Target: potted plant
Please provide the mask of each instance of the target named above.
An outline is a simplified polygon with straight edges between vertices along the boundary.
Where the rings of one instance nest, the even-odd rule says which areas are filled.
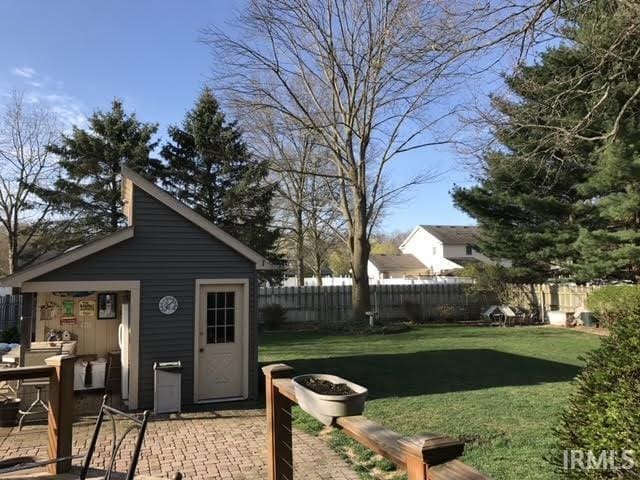
[[[302,409],[326,425],[331,425],[337,417],[359,415],[363,412],[368,389],[337,376],[325,374],[308,374],[294,377],[293,381],[294,389],[298,403]]]
[[[21,400],[19,398],[5,395],[0,395],[0,427],[11,427],[17,425],[17,418]]]

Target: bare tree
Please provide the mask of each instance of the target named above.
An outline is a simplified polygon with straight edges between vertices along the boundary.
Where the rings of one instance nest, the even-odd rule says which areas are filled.
[[[465,71],[464,53],[468,51],[468,35],[451,22],[442,3],[422,0],[252,0],[239,20],[235,37],[212,27],[205,32],[205,41],[214,49],[218,63],[217,79],[221,89],[234,102],[242,104],[243,108],[276,112],[301,131],[309,132],[328,154],[327,159],[333,166],[332,178],[338,183],[337,197],[348,234],[347,240],[351,254],[354,316],[361,319],[369,306],[369,290],[367,268],[371,230],[385,204],[412,185],[420,184],[432,178],[431,172],[418,172],[402,185],[391,185],[385,181],[389,164],[405,152],[450,141],[438,134],[437,125],[454,113],[455,107],[443,108],[438,104]]]
[[[327,165],[322,155],[316,154],[312,159],[313,173],[307,177],[308,190],[304,205],[307,222],[307,233],[305,237],[305,263],[316,279],[318,286],[322,286],[322,274],[324,269],[328,264],[330,253],[342,242],[347,242],[349,237],[345,233],[344,228],[345,224],[338,205],[335,201],[338,182],[334,179],[327,175]]]
[[[42,229],[51,213],[51,207],[36,194],[42,189],[48,188],[55,175],[56,165],[47,147],[56,140],[59,132],[56,117],[46,106],[28,101],[22,92],[14,91],[8,98],[0,118],[0,223],[4,228],[6,234],[8,249],[7,274],[14,273],[20,265],[22,258],[28,250],[42,235]]]

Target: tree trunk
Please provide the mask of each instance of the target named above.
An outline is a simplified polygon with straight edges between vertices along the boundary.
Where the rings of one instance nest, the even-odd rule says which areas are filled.
[[[18,240],[17,235],[10,232],[9,235],[8,261],[8,274],[10,275],[16,272],[18,268]]]
[[[365,321],[365,313],[370,310],[368,271],[367,267],[370,250],[369,242],[367,237],[366,206],[365,200],[361,198],[356,201],[356,205],[355,214],[353,218],[353,225],[349,240],[351,252],[352,282],[352,302],[354,321]]]
[[[297,283],[300,287],[304,286],[304,232],[303,225],[302,210],[296,210],[296,259],[297,279]]]
[[[318,286],[322,286],[323,283],[322,278],[322,260],[318,250],[320,248],[317,244],[318,242],[316,241],[316,245],[315,250],[316,248],[315,259],[315,271],[317,283]]]

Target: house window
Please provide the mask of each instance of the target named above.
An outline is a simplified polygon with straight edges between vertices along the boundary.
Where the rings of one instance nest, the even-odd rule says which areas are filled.
[[[207,310],[206,314],[207,322],[207,344],[233,343],[235,340],[235,292],[211,292],[207,294]]]
[[[472,255],[473,253],[473,249],[471,245],[466,245],[466,255]]]
[[[434,246],[433,249],[433,255],[436,255],[437,253],[437,247]]]

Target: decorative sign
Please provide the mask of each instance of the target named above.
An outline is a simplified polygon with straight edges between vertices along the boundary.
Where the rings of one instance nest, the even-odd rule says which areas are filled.
[[[56,302],[46,301],[40,308],[40,321],[47,322],[53,320],[57,320],[59,315],[59,306]]]
[[[117,299],[117,294],[113,293],[99,293],[98,296],[98,319],[117,319],[116,311]]]
[[[165,296],[160,299],[159,304],[159,309],[161,313],[168,315],[174,314],[178,307],[178,303],[177,299],[173,296]]]
[[[79,315],[82,317],[88,317],[95,318],[96,314],[96,302],[92,300],[85,300],[79,302]]]
[[[61,323],[75,323],[76,319],[74,311],[75,303],[73,300],[65,300],[62,302],[63,310],[61,319]]]

